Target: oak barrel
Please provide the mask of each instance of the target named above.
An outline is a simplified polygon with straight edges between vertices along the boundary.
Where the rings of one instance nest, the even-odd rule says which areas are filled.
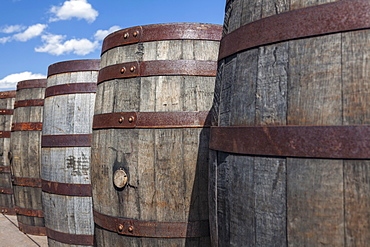
[[[211,150],[210,175],[210,213],[212,242],[214,246],[368,246],[370,239],[370,138],[370,93],[370,59],[370,2],[361,0],[345,1],[326,0],[322,1],[299,0],[287,1],[264,1],[228,0],[226,6],[224,33],[220,46],[218,73],[216,85],[210,145]]]
[[[14,107],[14,103],[16,91],[2,91],[0,94],[0,213],[6,214],[15,215],[14,205],[14,201],[12,185],[11,176],[11,169],[9,153],[10,151],[10,140],[11,126],[13,117]]]
[[[190,23],[177,23],[138,26],[121,30],[107,36],[103,43],[93,126],[92,159],[92,180],[96,242],[97,246],[209,246],[208,202],[207,189],[209,124],[207,118],[211,106],[217,65],[216,61],[222,27],[218,25]]]
[[[90,174],[90,160],[91,142],[92,122],[99,66],[99,59],[77,60],[65,61],[53,64],[48,67],[48,74],[44,109],[45,115],[42,136],[42,186],[43,204],[49,246],[93,246],[94,227],[92,212],[92,206]]]
[[[11,134],[11,165],[12,169],[15,206],[19,228],[22,232],[35,235],[45,235],[44,213],[42,208],[41,189],[41,141],[43,110],[44,98],[46,83],[46,79],[33,79],[18,82],[17,87],[17,91],[14,106],[14,113]]]

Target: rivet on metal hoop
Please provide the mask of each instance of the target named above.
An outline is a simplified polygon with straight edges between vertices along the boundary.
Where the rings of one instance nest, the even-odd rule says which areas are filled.
[[[124,226],[121,224],[118,225],[118,230],[121,231],[124,229]]]
[[[123,123],[124,119],[124,117],[120,117],[118,121],[119,123]]]
[[[133,232],[134,229],[133,226],[129,226],[128,229],[129,232]]]
[[[122,67],[120,71],[122,75],[123,74],[126,72],[126,68],[124,67]]]
[[[125,33],[123,37],[125,38],[123,39],[127,39],[129,37],[129,33]]]
[[[133,65],[130,69],[131,72],[134,72],[136,69],[135,65],[134,67]]]
[[[137,37],[139,33],[139,31],[135,31],[133,34],[134,37]]]
[[[134,121],[134,117],[132,116],[128,118],[128,122],[131,123]]]

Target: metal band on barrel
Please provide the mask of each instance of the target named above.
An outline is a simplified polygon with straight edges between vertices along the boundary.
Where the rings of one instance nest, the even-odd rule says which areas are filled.
[[[120,46],[142,42],[154,41],[169,40],[205,40],[218,41],[221,39],[222,29],[222,25],[209,24],[187,23],[175,24],[162,24],[139,26],[129,28],[117,31],[109,35],[104,39],[102,47],[102,53],[112,48]]]
[[[11,188],[0,187],[0,194],[13,194],[13,189]]]
[[[14,111],[13,109],[0,109],[0,115],[13,115]]]
[[[96,93],[97,85],[96,81],[95,83],[76,83],[57,85],[46,88],[45,93],[45,98],[53,96],[69,94],[73,94],[92,93]]]
[[[15,98],[16,94],[16,91],[3,91],[1,92],[0,93],[0,99],[11,98]]]
[[[91,185],[92,184],[81,184],[63,183],[44,180],[42,180],[42,191],[52,194],[64,195],[71,196],[90,197],[92,196]]]
[[[18,221],[19,230],[25,233],[33,235],[46,236],[46,228],[44,227],[36,226],[32,226],[24,224]]]
[[[4,207],[0,207],[0,212],[4,214],[11,215],[16,215],[15,209],[13,208]]]
[[[86,60],[77,60],[65,61],[53,64],[48,67],[48,77],[56,74],[69,73],[73,72],[94,71],[98,71],[100,68],[100,59],[88,59]]]
[[[17,131],[42,131],[42,125],[44,125],[40,122],[38,123],[34,122],[36,123],[14,123],[12,124],[12,128],[11,130],[12,132]]]
[[[36,178],[18,177],[13,176],[12,178],[13,182],[13,185],[29,187],[41,188],[41,179]]]
[[[189,238],[204,237],[209,236],[209,225],[208,220],[197,221],[187,222],[169,222],[147,221],[143,221],[132,219],[127,219],[115,217],[103,214],[98,212],[94,210],[94,222],[101,227],[107,230],[115,232],[124,235],[140,237],[167,238]]]
[[[14,108],[22,107],[39,106],[44,106],[44,99],[33,99],[31,100],[25,100],[15,101],[14,106]]]
[[[370,2],[367,0],[344,0],[290,11],[264,18],[247,24],[224,36],[220,42],[219,60],[237,53],[244,50],[269,44],[302,38],[357,30],[370,28]]]
[[[10,138],[11,136],[11,131],[0,131],[0,138]]]
[[[21,81],[17,83],[17,90],[25,89],[38,88],[45,88],[47,85],[47,79],[35,79],[33,80],[29,80]]]
[[[370,159],[370,125],[352,125],[350,126],[276,126],[254,127],[211,127],[210,144],[210,149],[216,150],[229,153],[233,153],[249,155],[268,156],[298,157],[321,158],[350,159]]]
[[[46,228],[46,235],[50,238],[56,241],[63,243],[74,245],[94,245],[94,235],[90,235],[76,234],[66,233],[58,231],[53,230],[49,228]]]
[[[99,129],[122,128],[187,128],[195,128],[210,127],[211,123],[208,111],[201,111],[199,112],[126,112],[108,113],[104,114],[94,115],[93,122],[93,130]]]
[[[42,136],[41,145],[43,147],[91,147],[92,134],[72,134],[70,135],[44,135]]]
[[[29,209],[23,208],[16,206],[15,209],[16,214],[28,216],[33,217],[40,217],[40,218],[44,217],[44,213],[43,210]]]
[[[0,173],[11,173],[11,169],[10,166],[0,166]]]
[[[195,76],[200,76],[215,77],[217,69],[217,61],[185,60],[157,60],[153,61],[131,62],[112,65],[102,68],[99,72],[98,80],[98,84],[108,80],[116,79],[137,77],[156,76],[168,76],[172,75]]]

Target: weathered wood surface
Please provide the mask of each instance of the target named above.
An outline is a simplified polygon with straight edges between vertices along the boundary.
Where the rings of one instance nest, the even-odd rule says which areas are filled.
[[[70,135],[91,134],[92,130],[92,120],[95,97],[95,93],[69,93],[46,97],[45,99],[44,110],[45,114],[42,136],[53,135]],[[45,224],[48,229],[59,232],[69,234],[72,239],[74,235],[86,235],[92,239],[94,232],[94,224],[92,216],[92,200],[91,196],[69,196],[56,193],[48,193],[43,190],[43,205],[45,212]],[[48,147],[42,146],[42,179],[48,181],[72,184],[84,184],[88,185],[91,183],[90,174],[90,155],[91,147],[81,147],[77,146],[65,147]],[[97,83],[98,70],[86,67],[87,71],[60,73],[48,76],[47,83],[47,89],[53,86],[80,83]],[[81,246],[65,243],[63,239],[51,239],[48,233],[48,242],[50,246]]]
[[[209,129],[199,128],[179,128],[175,129],[107,129],[93,131],[92,158],[92,177],[94,210],[107,215],[145,221],[164,222],[182,222],[208,220],[207,182],[208,176],[208,147]],[[130,111],[141,112],[207,111],[211,108],[214,84],[214,77],[184,76],[149,76],[149,77],[109,80],[98,85],[95,114]],[[219,42],[199,40],[174,40],[146,42],[114,48],[102,54],[101,61],[101,68],[114,64],[132,61],[165,60],[197,60],[216,61]],[[183,238],[151,238],[126,236],[105,230],[96,226],[96,245],[101,246],[210,246],[209,237]],[[129,173],[129,184],[122,190],[115,189],[112,180],[114,165],[122,165]]]
[[[0,167],[6,167],[10,168],[10,160],[8,154],[10,150],[10,138],[2,136],[0,139]],[[7,214],[14,214],[14,198],[13,194],[6,194],[0,192],[0,212]],[[4,92],[0,92],[0,111],[6,109],[10,109],[10,110],[14,109],[15,91],[8,91]],[[0,132],[5,131],[11,131],[11,127],[13,115],[5,115],[0,112]],[[11,175],[10,171],[0,171],[0,187],[5,188],[12,189]]]
[[[41,179],[40,171],[41,169],[41,130],[12,130],[11,137],[11,149],[12,159],[11,163],[12,169],[12,175],[17,178],[22,178]],[[14,191],[15,205],[16,206],[23,209],[42,210],[41,191],[41,187],[32,187],[26,184],[20,185],[15,183],[13,186]],[[16,107],[14,110],[13,123],[41,123],[43,118],[43,106],[26,106],[24,107]],[[45,87],[39,87],[18,89],[17,92],[15,102],[26,100],[44,99]],[[35,228],[39,235],[43,235],[45,230],[44,217],[28,216],[17,213],[17,219],[19,223]],[[39,84],[39,80],[29,80],[30,85],[31,83]],[[25,228],[21,230],[27,233],[32,233]],[[18,82],[19,85],[26,81]],[[46,79],[44,81],[46,84]]]
[[[369,93],[370,88],[369,79],[369,51],[370,41],[369,43],[370,32],[366,30],[363,31],[353,32],[342,34],[342,64],[346,64],[342,68],[342,89],[344,93],[342,101],[343,103],[343,125],[356,124],[370,124],[369,111]],[[344,199],[345,211],[344,210],[345,220],[345,240],[347,246],[366,246],[370,241],[370,221],[369,188],[370,166],[369,161],[355,161],[345,160],[343,168]]]
[[[210,213],[212,245],[220,246],[366,246],[370,236],[368,181],[368,161],[354,161],[346,160],[252,157],[211,151],[210,174]],[[279,43],[248,50],[220,61],[215,89],[213,124],[221,126],[296,125],[335,125],[368,124],[368,96],[369,84],[368,61],[369,31],[363,30]],[[262,18],[287,11],[335,1],[330,0],[320,1],[299,0],[283,1],[255,1],[233,0],[227,6],[225,15],[224,34],[229,33],[243,25]]]

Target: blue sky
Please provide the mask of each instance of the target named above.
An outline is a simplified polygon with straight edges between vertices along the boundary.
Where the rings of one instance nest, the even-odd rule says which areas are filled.
[[[95,59],[100,58],[100,51],[103,38],[111,32],[125,28],[141,25],[181,22],[190,22],[223,24],[225,0],[103,0],[1,0],[0,7],[0,91],[14,90],[18,81],[39,78],[46,78],[48,66],[61,61],[80,59]]]

